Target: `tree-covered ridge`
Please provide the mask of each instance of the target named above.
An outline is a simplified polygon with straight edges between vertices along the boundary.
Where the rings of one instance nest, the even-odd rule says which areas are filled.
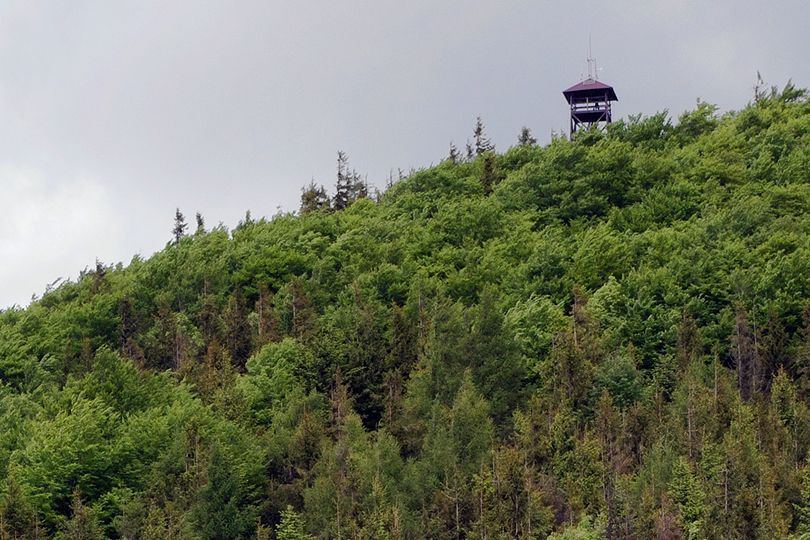
[[[127,266],[98,266],[27,307],[0,313],[0,538],[311,538],[435,539],[559,538],[801,538],[810,531],[810,100],[790,85],[737,112],[720,116],[705,102],[673,123],[663,114],[614,123],[606,134],[591,132],[538,147],[526,131],[517,146],[497,155],[480,132],[465,158],[456,150],[439,166],[413,173],[371,201],[361,177],[339,162],[338,198],[311,184],[304,192],[302,212],[206,231],[201,217],[190,235],[179,212],[172,243],[147,260],[136,258]]]

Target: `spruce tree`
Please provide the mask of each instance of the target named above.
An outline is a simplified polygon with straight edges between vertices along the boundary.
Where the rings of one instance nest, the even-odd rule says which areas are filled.
[[[772,305],[767,311],[767,319],[762,331],[759,347],[755,376],[756,386],[755,390],[767,395],[770,391],[774,376],[782,368],[788,363],[787,353],[788,337],[775,309]]]
[[[172,232],[176,244],[179,244],[180,240],[185,236],[186,230],[188,226],[182,213],[178,207],[175,215],[174,226]]]
[[[495,163],[494,156],[489,152],[484,158],[480,181],[485,194],[491,194],[497,181],[497,178],[495,170]]]
[[[681,456],[675,461],[672,471],[672,476],[668,486],[668,492],[678,509],[685,527],[693,534],[699,534],[705,510],[704,504],[705,494],[687,458]]]
[[[810,398],[810,306],[805,306],[802,313],[802,324],[797,333],[798,343],[791,357],[789,364],[789,371],[792,377],[796,382],[799,395],[804,399]]]
[[[521,146],[532,146],[536,145],[537,141],[532,135],[531,130],[527,127],[523,126],[521,130],[518,140],[518,144]]]
[[[810,536],[810,458],[802,469],[801,486],[801,493],[800,502],[794,504],[798,523],[797,531],[801,534]],[[804,536],[799,537],[804,539]]]
[[[326,210],[330,208],[330,203],[329,198],[324,187],[315,184],[314,179],[306,187],[302,188],[301,201],[299,210],[299,214],[302,215],[321,210]]]
[[[349,171],[348,164],[348,156],[343,152],[338,150],[337,165],[337,175],[335,193],[332,204],[335,210],[344,210],[351,204],[352,182]]]
[[[471,160],[475,157],[475,153],[474,149],[472,145],[468,140],[465,146],[465,156],[467,160]]]
[[[0,539],[17,539],[21,540],[39,538],[38,523],[37,515],[32,505],[22,490],[13,473],[6,480],[6,492],[0,500]]]
[[[453,163],[458,163],[461,158],[460,153],[458,149],[452,141],[450,144],[448,156],[447,160]]]
[[[352,170],[350,174],[350,183],[351,187],[350,196],[350,205],[360,199],[368,198],[368,185],[366,179],[360,176],[356,171]]]
[[[103,287],[104,287],[107,270],[103,262],[96,258],[95,266],[95,270],[92,274],[93,278],[92,291],[96,293],[100,292]]]
[[[479,115],[476,119],[476,125],[474,131],[474,143],[475,155],[478,156],[485,154],[485,153],[494,151],[494,146],[486,135],[483,123],[481,118]]]
[[[684,313],[683,317],[676,330],[677,334],[676,351],[677,364],[680,371],[685,371],[693,361],[700,359],[703,346],[700,331],[692,317],[688,313]]]
[[[239,290],[230,297],[225,313],[226,339],[226,346],[234,364],[242,370],[251,351],[251,336],[250,327],[248,323],[243,296]]]
[[[195,503],[190,514],[202,538],[218,539],[245,538],[245,534],[253,528],[252,509],[247,503],[243,485],[239,481],[238,471],[234,471],[226,456],[219,448],[214,447],[204,475],[207,480],[206,484],[195,493]]]
[[[274,308],[274,292],[265,284],[261,284],[258,288],[258,298],[255,305],[255,311],[257,318],[257,345],[260,347],[265,344],[279,339],[279,322],[278,317]]]
[[[276,530],[276,536],[277,540],[311,540],[314,538],[305,532],[302,518],[289,504],[281,513],[281,518]]]
[[[735,323],[732,338],[732,354],[737,370],[740,395],[743,401],[749,401],[755,389],[755,381],[757,354],[754,332],[749,326],[746,310],[738,303],[735,309]]]
[[[83,503],[78,492],[74,492],[71,508],[72,516],[64,525],[61,531],[56,537],[59,540],[102,540],[104,537],[103,532],[94,511]]]
[[[247,209],[243,218],[237,225],[236,230],[240,230],[254,225],[256,221],[252,218],[252,214],[250,210],[251,209]]]

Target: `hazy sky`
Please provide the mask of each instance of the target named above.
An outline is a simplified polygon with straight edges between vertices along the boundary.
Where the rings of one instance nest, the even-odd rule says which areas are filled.
[[[589,33],[602,71],[599,78],[615,86],[620,100],[615,109],[617,116],[668,109],[675,115],[694,105],[697,97],[718,104],[722,110],[739,109],[751,99],[757,69],[769,83],[783,85],[789,77],[802,87],[810,86],[809,37],[810,1],[639,1],[590,2],[433,0],[387,1],[99,1],[41,2],[5,0],[0,6],[0,307],[26,302],[57,277],[73,277],[96,260],[128,262],[136,252],[148,257],[169,239],[175,206],[190,218],[201,211],[209,225],[234,225],[248,208],[256,216],[297,209],[300,188],[311,179],[332,187],[336,150],[346,150],[353,166],[381,187],[391,170],[430,165],[443,159],[451,139],[462,148],[479,113],[498,149],[512,145],[522,125],[528,125],[542,142],[567,127],[566,105],[560,91],[577,82],[585,68]]]

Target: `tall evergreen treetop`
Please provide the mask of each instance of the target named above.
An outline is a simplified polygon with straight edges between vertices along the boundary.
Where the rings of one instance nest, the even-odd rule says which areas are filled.
[[[520,134],[518,138],[518,144],[521,146],[532,146],[536,145],[537,141],[533,136],[529,128],[524,126],[521,130]]]
[[[172,232],[174,237],[175,243],[180,243],[181,238],[185,236],[188,225],[185,220],[186,219],[178,207],[175,214],[174,225]]]
[[[492,152],[495,148],[490,139],[486,135],[482,119],[479,115],[476,119],[476,123],[474,131],[474,145],[475,155],[478,156],[482,155],[488,152]]]
[[[351,200],[352,182],[350,176],[347,154],[338,150],[337,159],[337,173],[335,189],[335,193],[332,204],[335,210],[345,210],[350,204]]]

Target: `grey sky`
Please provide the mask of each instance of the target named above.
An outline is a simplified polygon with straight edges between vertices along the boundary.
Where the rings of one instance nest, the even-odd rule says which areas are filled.
[[[58,276],[72,277],[95,260],[128,262],[135,252],[147,256],[168,241],[174,209],[179,206],[191,220],[199,210],[211,226],[221,221],[232,227],[248,208],[255,216],[296,209],[301,186],[311,179],[332,187],[336,150],[348,152],[352,165],[381,187],[391,170],[429,165],[442,159],[451,140],[462,147],[479,113],[498,149],[512,145],[522,125],[529,125],[542,142],[568,125],[561,90],[580,80],[590,32],[602,79],[617,88],[619,116],[669,109],[675,115],[693,106],[697,97],[734,110],[750,101],[757,68],[769,83],[782,85],[791,77],[800,87],[810,85],[807,56],[810,1],[583,1],[578,3],[542,1],[381,0],[353,1],[145,1],[121,2],[76,0],[69,2],[5,1],[0,7],[0,304],[24,303]]]

